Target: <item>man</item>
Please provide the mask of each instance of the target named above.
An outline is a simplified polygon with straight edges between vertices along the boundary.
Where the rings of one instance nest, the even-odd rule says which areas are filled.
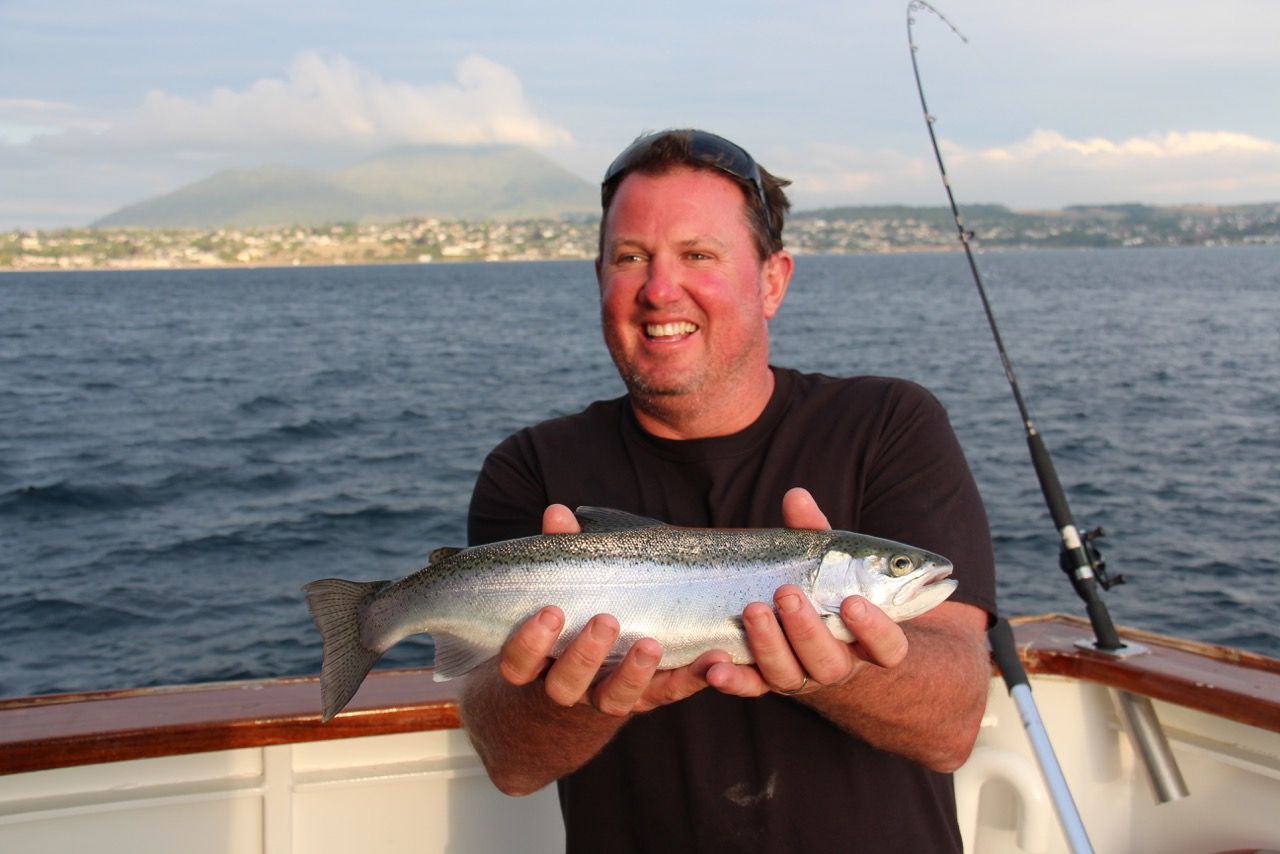
[[[616,666],[604,664],[620,627],[611,614],[594,617],[556,661],[547,658],[565,619],[551,602],[515,631],[498,657],[469,676],[462,693],[463,722],[492,779],[505,793],[524,794],[557,780],[570,851],[959,851],[950,772],[965,760],[977,734],[989,673],[984,634],[994,603],[991,547],[982,505],[945,415],[930,394],[907,382],[874,378],[839,380],[769,366],[767,326],[786,294],[794,261],[781,242],[786,184],[762,169],[738,145],[703,131],[672,131],[641,138],[620,155],[605,175],[598,275],[604,338],[629,394],[515,433],[488,456],[473,495],[469,532],[473,544],[532,533],[576,531],[569,505],[604,505],[688,526],[840,528],[865,532],[940,552],[954,561],[959,586],[952,599],[906,624],[896,624],[859,596],[845,600],[840,614],[856,641],[847,645],[831,635],[797,587],[782,586],[772,602],[748,605],[742,620],[756,665],[735,665],[719,650],[675,670],[657,670],[662,650],[651,638],[637,641]]]

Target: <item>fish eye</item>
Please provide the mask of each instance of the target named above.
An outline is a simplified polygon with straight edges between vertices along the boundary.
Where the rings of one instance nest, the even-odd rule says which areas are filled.
[[[905,575],[912,571],[915,567],[915,562],[910,556],[903,554],[899,554],[891,557],[889,561],[889,567],[892,575],[896,577]]]

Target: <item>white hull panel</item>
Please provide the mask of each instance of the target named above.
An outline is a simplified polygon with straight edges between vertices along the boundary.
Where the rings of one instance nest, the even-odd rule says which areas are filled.
[[[1185,799],[1158,805],[1123,729],[1112,689],[1059,677],[1043,676],[1031,678],[1036,701],[1095,852],[1197,854],[1241,848],[1280,847],[1280,738],[1276,733],[1160,702],[1154,704],[1191,795]],[[974,754],[956,774],[958,812],[967,850],[984,854],[1054,854],[1070,852],[1015,706],[999,679],[993,681],[986,714]]]
[[[10,854],[93,851],[97,854],[291,854],[354,854],[358,852],[562,852],[563,834],[554,788],[520,799],[506,798],[490,784],[461,730],[436,731],[274,746],[120,762],[0,776],[0,851]]]

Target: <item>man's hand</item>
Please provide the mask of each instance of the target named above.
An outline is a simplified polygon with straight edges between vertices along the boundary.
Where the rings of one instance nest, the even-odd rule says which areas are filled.
[[[546,696],[562,707],[587,704],[606,715],[620,716],[645,711],[686,698],[707,686],[706,674],[714,665],[730,661],[727,652],[709,651],[685,667],[658,672],[662,648],[653,638],[643,638],[635,642],[615,668],[604,669],[605,661],[621,630],[615,617],[607,614],[594,615],[556,660],[549,657],[564,627],[564,613],[551,604],[538,611],[512,634],[499,655],[499,670],[504,679],[515,686],[529,685],[545,673],[544,681]],[[571,510],[563,505],[550,505],[543,513],[543,534],[577,533],[581,530]]]
[[[708,683],[721,692],[745,697],[758,696],[772,691],[789,695],[807,694],[846,682],[865,666],[894,667],[906,657],[908,645],[905,631],[879,609],[857,595],[843,601],[840,616],[854,638],[854,643],[843,643],[832,634],[802,591],[794,585],[784,585],[775,593],[774,608],[764,603],[753,603],[744,610],[743,619],[749,645],[756,661],[754,667],[726,662],[713,665],[706,675]],[[783,521],[790,528],[824,530],[831,528],[828,521],[808,491],[797,487],[787,492],[783,501]]]

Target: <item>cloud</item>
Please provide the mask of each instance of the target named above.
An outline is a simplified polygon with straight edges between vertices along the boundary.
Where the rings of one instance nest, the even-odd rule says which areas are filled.
[[[1204,156],[1275,155],[1280,149],[1280,145],[1250,135],[1221,131],[1169,132],[1165,134],[1131,138],[1117,142],[1098,137],[1081,140],[1073,140],[1056,131],[1036,130],[1024,140],[1006,148],[997,147],[967,152],[959,146],[949,146],[952,153],[965,157],[1003,162],[1024,162],[1050,159],[1106,167],[1125,167],[1135,161],[1179,160]]]
[[[0,144],[23,145],[38,136],[55,134],[67,129],[101,130],[106,127],[103,123],[80,116],[74,105],[64,102],[27,98],[0,98]]]
[[[1280,198],[1280,143],[1247,134],[1225,131],[1174,131],[1116,140],[1095,137],[1074,139],[1052,130],[1036,130],[1023,140],[1008,146],[972,149],[948,143],[943,151],[950,169],[971,171],[967,179],[1004,189],[1002,194],[1034,205],[1031,188],[1044,200],[1039,204],[1132,201],[1162,203],[1213,202],[1220,203],[1269,201]]]
[[[547,146],[570,142],[569,132],[537,116],[525,98],[520,81],[510,69],[478,55],[469,57],[457,64],[455,81],[424,85],[387,80],[339,55],[329,59],[309,50],[296,56],[285,79],[263,79],[242,90],[217,89],[207,99],[188,99],[156,90],[147,94],[140,109],[109,131],[109,135],[130,146],[255,149],[268,145],[312,145],[374,149],[407,144],[467,144],[500,143]]]
[[[1038,129],[1022,139],[1003,145],[976,148],[945,140],[940,142],[951,183],[960,203],[999,202],[1018,208],[1057,207],[1072,204],[1138,201],[1156,204],[1265,202],[1280,199],[1280,143],[1249,134],[1227,131],[1174,131],[1114,140],[1101,137],[1073,138],[1054,130]],[[787,175],[795,180],[797,203],[802,206],[896,202],[944,204],[946,199],[931,156],[909,157],[890,152],[830,147],[804,152],[803,167]]]

